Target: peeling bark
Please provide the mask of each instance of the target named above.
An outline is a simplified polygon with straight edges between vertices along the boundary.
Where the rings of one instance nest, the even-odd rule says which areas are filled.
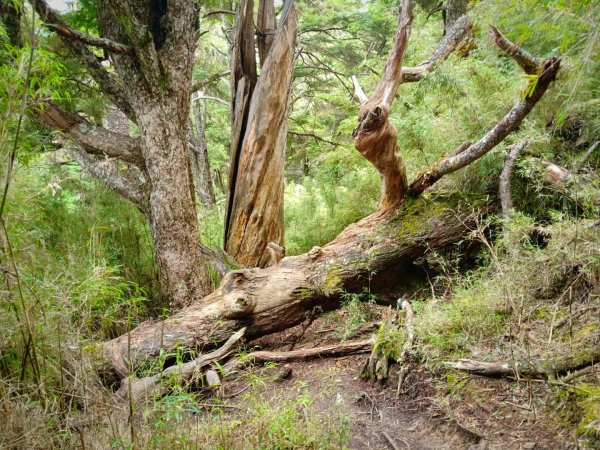
[[[338,307],[341,292],[360,292],[365,281],[371,277],[370,285],[373,293],[377,293],[391,283],[401,288],[412,261],[423,255],[429,249],[440,249],[464,239],[464,234],[475,222],[476,216],[488,209],[482,197],[471,198],[473,204],[462,203],[461,196],[455,195],[416,200],[410,207],[384,216],[374,214],[347,228],[333,241],[322,248],[318,247],[303,255],[285,258],[276,265],[263,269],[247,269],[230,272],[224,277],[219,288],[208,296],[161,322],[145,322],[126,335],[96,347],[96,358],[102,371],[116,372],[122,377],[129,373],[125,360],[135,369],[149,359],[157,357],[162,349],[170,353],[178,348],[205,350],[225,341],[238,329],[247,327],[246,337],[250,339],[282,330],[298,324],[304,320],[306,312],[318,305],[325,311]]]
[[[402,63],[410,34],[412,21],[412,10],[409,1],[404,0],[401,5],[398,20],[398,28],[394,37],[393,46],[383,71],[382,77],[370,99],[361,106],[358,120],[359,124],[353,132],[355,146],[358,151],[377,168],[382,178],[382,183],[379,212],[384,214],[399,208],[404,202],[407,185],[406,170],[397,145],[397,131],[388,119],[391,106],[397,91],[402,81]]]
[[[287,132],[287,122],[297,30],[296,14],[293,2],[289,1],[286,5],[278,31],[268,56],[264,64],[261,76],[253,92],[245,125],[239,128],[244,132],[237,157],[231,164],[237,166],[234,177],[230,179],[230,184],[226,230],[225,249],[237,261],[245,267],[266,267],[273,261],[268,248],[270,242],[282,247],[284,243],[283,208],[285,151]]]

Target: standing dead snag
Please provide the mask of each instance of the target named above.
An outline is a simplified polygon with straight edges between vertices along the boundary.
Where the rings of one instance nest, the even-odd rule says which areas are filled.
[[[237,89],[234,113],[234,138],[232,142],[231,163],[225,230],[225,250],[240,264],[247,267],[265,267],[271,264],[272,258],[268,248],[270,242],[282,247],[284,243],[283,210],[285,153],[287,130],[287,119],[297,32],[296,14],[293,1],[287,0],[282,13],[281,22],[262,68],[262,72],[255,88],[247,96]],[[247,63],[254,65],[254,61]]]

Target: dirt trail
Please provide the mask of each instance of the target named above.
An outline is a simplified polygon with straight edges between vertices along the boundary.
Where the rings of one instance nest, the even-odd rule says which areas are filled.
[[[318,393],[317,407],[324,412],[334,409],[351,418],[350,449],[421,449],[425,450],[454,449],[476,450],[495,449],[576,449],[575,440],[563,431],[544,414],[544,408],[527,408],[526,403],[537,387],[514,386],[503,380],[490,380],[482,378],[464,377],[456,382],[461,388],[455,396],[446,395],[435,388],[442,375],[429,372],[421,365],[415,365],[411,370],[400,399],[396,398],[397,367],[392,369],[390,380],[385,387],[364,381],[358,375],[367,355],[357,355],[333,359],[324,359],[289,363],[293,375],[285,381],[266,385],[261,395],[276,401],[293,401],[298,385],[309,386],[311,392]],[[320,319],[312,324],[295,348],[310,348],[339,340],[335,334],[327,332],[327,324]],[[270,350],[286,350],[296,328],[251,343]],[[225,384],[226,391],[235,392],[239,386]]]

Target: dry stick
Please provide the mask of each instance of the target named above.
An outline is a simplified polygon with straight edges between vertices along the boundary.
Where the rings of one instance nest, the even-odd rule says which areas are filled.
[[[220,348],[210,353],[201,355],[194,360],[183,364],[170,367],[158,374],[140,379],[132,380],[128,376],[129,383],[123,383],[117,394],[123,398],[128,398],[132,401],[141,401],[153,395],[162,395],[168,392],[169,388],[166,384],[160,383],[165,376],[174,375],[178,375],[182,383],[189,382],[200,369],[224,357],[229,354],[231,350],[244,335],[247,328],[242,328],[231,336]]]
[[[579,172],[587,160],[596,149],[600,143],[600,141],[596,141],[588,150],[581,159],[574,167],[572,171],[575,174]]]
[[[500,176],[499,185],[499,192],[501,201],[502,211],[501,216],[503,224],[505,233],[506,231],[507,222],[511,215],[513,206],[510,189],[510,180],[517,157],[527,144],[526,140],[512,146],[506,160]]]
[[[479,361],[467,359],[463,359],[453,362],[446,362],[450,367],[483,376],[492,377],[516,377],[514,376],[553,380],[556,376],[596,364],[600,359],[600,347],[590,349],[562,357],[544,360],[524,361],[494,362]]]
[[[391,437],[386,431],[382,431],[382,434],[394,450],[400,450],[400,449],[395,442]],[[402,441],[410,450],[410,447],[406,441],[402,440]]]
[[[401,367],[400,370],[396,395],[398,398],[400,395],[401,389],[409,370],[408,361],[409,356],[414,344],[414,329],[413,320],[414,316],[411,304],[408,300],[403,300],[401,305],[405,312],[406,316],[405,326],[407,335],[407,338],[404,345],[399,363]]]
[[[373,339],[368,340],[338,344],[308,349],[302,349],[285,352],[260,351],[252,352],[244,358],[238,358],[228,362],[223,367],[226,374],[240,369],[248,365],[263,362],[273,361],[276,362],[284,362],[296,360],[304,360],[308,359],[351,355],[370,352],[373,345]]]

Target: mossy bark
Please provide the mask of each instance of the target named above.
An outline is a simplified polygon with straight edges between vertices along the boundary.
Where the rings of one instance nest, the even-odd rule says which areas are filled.
[[[414,260],[422,256],[430,249],[441,249],[462,240],[479,215],[488,209],[486,197],[454,195],[425,196],[413,201],[402,210],[383,216],[375,214],[347,227],[336,239],[322,248],[316,247],[306,254],[285,258],[275,265],[264,269],[248,269],[232,271],[226,275],[216,291],[163,321],[143,323],[130,333],[100,345],[96,350],[101,370],[115,371],[122,377],[151,359],[158,357],[162,350],[170,353],[179,348],[192,352],[211,348],[225,341],[236,331],[243,327],[247,328],[246,337],[251,339],[295,326],[304,320],[305,313],[320,305],[322,312],[339,307],[341,292],[361,292],[368,285],[374,294],[394,283],[401,294],[401,284],[407,279]]]

